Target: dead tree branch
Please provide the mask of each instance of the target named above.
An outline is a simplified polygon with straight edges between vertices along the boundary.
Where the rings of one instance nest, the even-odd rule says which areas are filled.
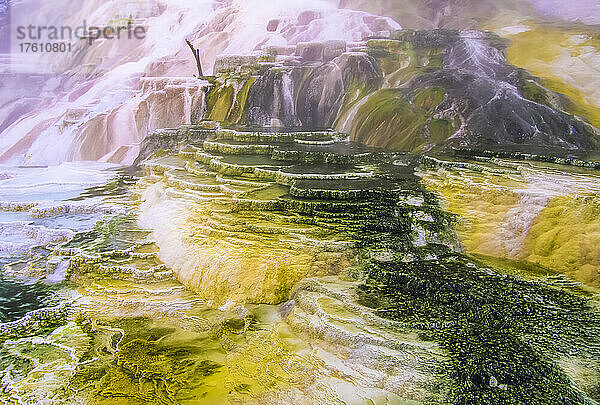
[[[196,61],[198,72],[198,77],[202,77],[203,73],[200,58],[200,51],[193,46],[190,41],[186,39],[185,41],[191,50],[193,54]]]

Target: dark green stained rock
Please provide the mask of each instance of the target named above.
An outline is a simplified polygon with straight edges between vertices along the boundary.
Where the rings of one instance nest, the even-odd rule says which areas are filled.
[[[387,148],[393,150],[418,150],[423,147],[426,142],[424,135],[424,128],[428,118],[427,111],[411,103],[405,97],[401,89],[387,89],[378,91],[369,97],[367,102],[360,107],[356,115],[356,124],[350,136],[358,142]]]
[[[234,88],[230,85],[222,85],[224,86],[219,86],[212,91],[207,100],[207,118],[211,120],[220,121],[226,121],[228,117],[234,101]]]
[[[278,58],[256,70],[253,63],[241,61],[240,70],[221,69],[221,84],[210,93],[206,118],[225,122],[264,126],[318,128],[335,127],[350,135],[352,140],[371,146],[382,146],[391,150],[416,152],[431,151],[447,151],[457,147],[467,147],[473,151],[482,150],[494,145],[510,147],[516,145],[526,148],[555,148],[555,157],[573,150],[584,151],[597,150],[600,145],[600,131],[579,118],[565,112],[570,107],[570,100],[543,87],[540,80],[508,63],[504,55],[507,42],[489,31],[431,30],[402,30],[368,38],[359,46],[329,41],[298,44],[295,49],[297,60]],[[238,82],[232,95],[228,80]]]
[[[423,190],[412,169],[420,162],[414,157],[360,146],[326,132],[315,133],[224,130],[216,130],[200,154],[202,161],[220,162],[208,169],[245,179],[251,188],[233,195],[233,207],[238,214],[263,216],[267,213],[291,215],[287,226],[271,227],[231,225],[214,228],[213,232],[257,232],[262,235],[285,235],[288,225],[302,223],[343,233],[356,251],[359,266],[352,271],[365,281],[357,289],[358,303],[374,310],[378,316],[417,333],[420,339],[438,344],[445,355],[428,360],[436,379],[425,387],[430,403],[472,404],[537,403],[593,404],[599,387],[592,385],[576,386],[557,359],[577,358],[590,362],[590,372],[599,372],[593,360],[600,357],[600,316],[587,295],[574,288],[510,275],[504,264],[501,272],[480,259],[463,255],[452,229],[454,217],[441,210],[434,195]],[[444,102],[447,93],[440,87],[432,86],[408,96],[397,90],[380,91],[372,97],[374,105],[365,107],[365,113],[395,115],[400,119],[414,115],[422,118],[422,137],[442,138],[452,125],[448,118],[426,119],[428,112]],[[239,173],[224,171],[220,166],[238,168]],[[300,290],[297,304],[305,308]],[[435,159],[430,159],[424,164],[435,165]],[[238,154],[252,150],[256,154]]]
[[[565,356],[581,356],[590,360],[597,357],[600,338],[600,318],[587,299],[547,285],[497,273],[481,264],[466,257],[449,255],[434,261],[403,263],[371,263],[368,272],[373,283],[367,283],[361,290],[363,304],[377,309],[382,316],[407,323],[420,331],[423,338],[439,341],[449,354],[449,358],[441,367],[446,382],[441,386],[441,395],[447,402],[460,404],[517,403],[550,403],[592,404],[592,400],[572,384],[553,359]],[[589,344],[585,347],[577,342],[584,337]]]

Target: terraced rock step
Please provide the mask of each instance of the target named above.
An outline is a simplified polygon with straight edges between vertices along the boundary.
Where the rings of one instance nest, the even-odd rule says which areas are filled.
[[[568,367],[558,368],[546,359],[573,353],[589,362],[598,352],[600,318],[574,290],[575,284],[541,280],[529,282],[499,272],[463,254],[451,226],[455,217],[441,210],[435,195],[422,188],[423,169],[450,166],[470,170],[477,166],[471,162],[448,162],[431,158],[418,160],[410,155],[384,152],[354,144],[331,132],[280,132],[236,129],[207,131],[205,140],[164,151],[144,163],[149,175],[139,186],[142,191],[142,222],[153,232],[160,254],[177,279],[215,307],[226,309],[258,303],[280,304],[279,313],[286,326],[311,344],[333,373],[341,372],[354,382],[353,388],[335,379],[330,382],[338,394],[361,387],[379,387],[364,397],[411,400],[435,403],[465,403],[470,397],[500,403],[526,399],[533,403],[547,397],[559,403],[589,403],[587,394],[574,387],[589,384],[594,378],[570,373]],[[553,302],[557,313],[543,313],[541,303]],[[576,342],[584,336],[592,343],[587,352]],[[600,365],[592,363],[589,375],[600,375]],[[471,361],[473,353],[482,354],[479,363]],[[562,316],[573,310],[573,321]],[[521,314],[526,307],[535,313]]]
[[[301,282],[293,293],[293,301],[283,304],[280,311],[292,330],[309,340],[323,353],[327,353],[327,360],[332,368],[346,371],[358,384],[377,388],[388,392],[387,399],[391,401],[399,401],[406,400],[423,401],[431,398],[426,387],[433,382],[436,370],[443,362],[443,352],[435,343],[422,341],[411,329],[401,322],[390,321],[378,316],[369,308],[358,303],[357,291],[361,285],[357,282],[342,281],[337,277],[326,277],[317,279],[308,279]]]
[[[362,202],[376,198],[397,196],[407,189],[418,190],[418,184],[412,174],[415,159],[406,155],[385,153],[379,150],[365,147],[349,142],[339,134],[327,131],[313,132],[282,132],[249,130],[217,129],[211,132],[205,130],[206,140],[181,148],[179,152],[149,159],[143,163],[152,175],[162,176],[170,187],[213,193],[231,194],[240,203],[252,201],[270,203],[283,209],[298,204],[322,206],[327,203],[336,212],[334,201],[347,201]]]
[[[62,261],[67,263],[66,274],[67,279],[73,280],[85,285],[94,280],[115,279],[134,281],[157,282],[173,279],[173,273],[158,258],[158,249],[148,237],[151,232],[138,227],[133,216],[126,214],[119,214],[98,222],[91,232],[83,233],[60,247],[53,253]]]
[[[389,232],[402,232],[403,246],[414,246],[414,257],[429,256],[428,243],[437,245],[448,237],[438,235],[442,228],[433,225],[431,210],[438,209],[423,202],[431,200],[420,188],[413,171],[416,160],[408,155],[387,153],[348,142],[342,135],[329,131],[307,132],[229,129],[205,131],[206,139],[161,153],[142,163],[149,175],[146,186],[149,198],[159,198],[151,205],[165,205],[185,218],[160,219],[168,222],[179,221],[179,233],[189,236],[166,235],[156,238],[162,253],[175,243],[188,252],[192,251],[197,259],[181,263],[173,251],[173,262],[168,263],[178,278],[188,287],[211,298],[226,296],[233,302],[281,302],[296,282],[305,277],[340,273],[358,256],[357,233],[364,233],[375,239],[386,239]],[[401,202],[412,198],[421,201],[421,205],[408,205]],[[234,293],[219,294],[222,289],[228,289]],[[156,219],[148,218],[150,225]]]
[[[404,398],[422,400],[430,396],[424,386],[430,383],[442,356],[434,343],[420,341],[409,329],[388,334],[400,324],[375,316],[373,310],[357,303],[356,289],[360,283],[339,281],[338,274],[360,277],[364,259],[430,259],[450,248],[443,245],[450,238],[433,218],[446,220],[413,175],[414,158],[359,146],[332,132],[284,132],[231,129],[217,129],[207,134],[206,139],[161,151],[142,164],[148,175],[137,184],[142,196],[140,225],[152,230],[151,238],[156,241],[160,257],[178,280],[211,306],[224,310],[244,308],[263,308],[262,304],[282,304],[263,327],[276,322],[276,329],[286,331],[284,340],[297,342],[279,356],[308,356],[317,369],[304,375],[315,375],[332,387],[327,398],[345,398],[351,391],[364,398],[400,400]],[[140,298],[139,287],[130,294],[104,293],[108,307],[131,312],[140,307],[157,314],[160,306],[147,291],[169,283],[157,280],[142,289],[149,299]],[[286,375],[296,375],[304,362],[300,360],[286,370]],[[119,283],[137,283],[132,277],[119,276]],[[235,347],[233,342],[227,342],[223,348]],[[259,350],[253,342],[247,350]]]
[[[450,225],[454,218],[440,209],[436,197],[421,186],[428,181],[423,172],[433,166],[437,176],[443,176],[442,167],[473,171],[474,184],[491,174],[475,171],[482,163],[421,159],[362,147],[330,132],[284,132],[248,130],[204,130],[190,142],[192,127],[168,130],[174,138],[143,164],[147,174],[123,195],[109,196],[110,208],[93,229],[75,233],[72,239],[46,254],[48,266],[66,266],[66,277],[77,284],[75,304],[38,313],[0,329],[0,338],[18,338],[20,333],[37,334],[42,327],[57,328],[48,336],[6,341],[10,366],[25,376],[32,355],[37,365],[31,376],[50,366],[74,390],[48,389],[56,398],[75,395],[92,400],[143,397],[155,402],[185,402],[192,395],[215,404],[225,397],[241,403],[318,402],[336,403],[357,398],[375,403],[464,403],[475,397],[481,403],[530,403],[591,403],[600,371],[600,319],[580,286],[567,278],[544,277],[521,278],[502,273],[492,264],[462,254]],[[50,365],[44,358],[59,355],[71,360]],[[489,173],[503,176],[512,170],[494,166]],[[572,369],[585,364],[586,373],[574,373]],[[91,194],[109,195],[99,188]]]
[[[393,197],[402,191],[402,185],[387,179],[377,179],[369,178],[353,179],[353,181],[341,182],[337,179],[319,179],[301,178],[303,179],[293,181],[293,185],[290,188],[290,194],[295,197],[323,199],[330,200],[361,200],[371,198],[388,196]]]
[[[228,129],[218,129],[211,132],[205,129],[206,140],[181,148],[178,156],[172,154],[147,160],[142,164],[154,174],[160,175],[168,169],[167,176],[173,183],[179,181],[184,185],[186,179],[191,183],[204,183],[204,181],[194,181],[193,176],[201,177],[215,172],[226,177],[249,178],[259,181],[270,181],[289,186],[295,181],[304,180],[339,180],[340,193],[347,191],[349,198],[361,187],[365,187],[366,183],[354,180],[366,178],[395,177],[384,172],[400,172],[402,164],[396,165],[396,161],[407,155],[388,154],[376,149],[368,148],[346,141],[342,135],[332,132],[270,132],[244,131]],[[378,182],[378,188],[394,188],[393,180]],[[184,169],[191,174],[185,177],[182,171],[177,172],[169,169]],[[386,164],[391,166],[382,170],[381,167]],[[180,134],[178,130],[173,130],[173,134]]]

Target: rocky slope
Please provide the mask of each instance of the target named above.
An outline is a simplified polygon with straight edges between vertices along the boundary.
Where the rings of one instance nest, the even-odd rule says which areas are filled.
[[[238,116],[245,105],[245,92],[251,90],[247,121],[261,123],[275,117],[284,125],[329,126],[333,123],[356,139],[370,144],[410,150],[426,150],[453,136],[469,144],[507,142],[519,144],[551,145],[569,149],[594,148],[593,130],[561,112],[566,111],[598,125],[594,88],[585,85],[593,74],[594,53],[587,45],[583,53],[561,52],[560,58],[546,60],[542,46],[529,47],[527,51],[509,50],[510,61],[543,77],[542,86],[570,96],[570,100],[540,88],[538,80],[506,64],[499,53],[505,46],[488,35],[465,30],[488,28],[504,36],[525,35],[522,42],[530,43],[528,32],[539,38],[534,27],[552,18],[569,21],[580,31],[590,31],[582,23],[593,23],[596,14],[580,4],[552,12],[546,1],[463,2],[452,1],[376,2],[316,0],[298,5],[291,1],[268,7],[259,2],[237,1],[116,2],[101,7],[93,2],[80,2],[69,8],[31,0],[12,4],[14,22],[78,26],[83,20],[102,28],[144,27],[148,34],[141,40],[90,40],[86,37],[72,43],[72,53],[33,56],[14,54],[0,57],[3,90],[0,99],[0,160],[15,163],[58,163],[69,160],[99,160],[130,164],[138,152],[139,142],[152,130],[194,122],[202,117],[205,81],[194,79],[195,66],[184,40],[189,38],[200,51],[204,72],[209,74],[218,55],[252,55],[267,63],[275,54],[303,58],[310,66],[298,67],[288,79],[289,67],[253,75],[257,85],[239,84]],[[449,29],[446,42],[416,45],[407,39],[389,37],[402,26],[417,29]],[[387,105],[376,114],[364,112],[365,95],[377,91],[370,104]],[[420,98],[440,99],[443,87],[445,104],[419,106]],[[486,118],[494,111],[507,120],[507,127]],[[347,55],[338,60],[339,51],[366,52],[367,56]],[[397,127],[402,134],[393,141],[387,127]],[[413,99],[418,91],[427,89],[437,93]],[[392,40],[366,45],[362,44],[367,38]],[[324,44],[324,58],[320,59],[320,44]],[[276,103],[281,112],[270,111]],[[354,121],[369,121],[362,127]]]
[[[317,42],[301,44],[293,48],[265,47],[263,56],[245,59],[222,57],[216,63],[216,84],[207,99],[206,118],[236,124],[294,126],[321,128],[333,126],[349,135],[351,140],[392,150],[413,152],[448,149],[459,146],[477,149],[518,145],[515,149],[529,152],[537,148],[547,153],[564,153],[569,150],[589,151],[598,149],[600,137],[598,129],[587,122],[562,111],[570,100],[543,87],[540,81],[528,73],[509,64],[504,56],[505,42],[493,34],[479,31],[458,31],[446,30],[418,31],[402,30],[389,33],[384,37],[371,37],[361,43]]]

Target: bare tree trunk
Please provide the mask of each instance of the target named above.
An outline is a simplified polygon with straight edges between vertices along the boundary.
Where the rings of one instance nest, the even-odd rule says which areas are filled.
[[[190,41],[186,39],[185,41],[190,48],[193,54],[196,61],[198,72],[198,77],[202,77],[203,73],[200,58],[200,52],[199,50],[194,48],[194,47],[190,42]]]

